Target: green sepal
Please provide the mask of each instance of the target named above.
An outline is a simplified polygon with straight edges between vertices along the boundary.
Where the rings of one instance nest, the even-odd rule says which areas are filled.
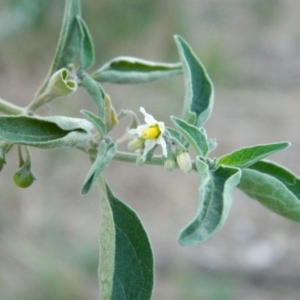
[[[189,124],[186,122],[180,119],[173,116],[171,116],[171,120],[176,127],[179,131],[194,148],[198,156],[206,156],[210,150],[205,130],[201,127],[200,129],[193,125]]]
[[[288,171],[277,165],[267,162],[260,161],[249,168],[243,169],[241,179],[238,188],[254,199],[258,200],[259,202],[270,210],[282,216],[297,222],[300,222],[300,197],[299,199],[300,187],[299,178]]]
[[[223,166],[218,167],[215,171],[209,170],[209,167],[201,158],[197,157],[196,162],[197,169],[201,182],[199,189],[199,205],[197,213],[194,219],[180,232],[178,240],[179,243],[184,246],[190,246],[204,241],[216,234],[223,226],[227,218],[232,202],[232,192],[238,183],[241,175],[241,171],[238,168]]]
[[[182,73],[181,63],[168,63],[154,62],[141,59],[133,57],[121,56],[123,57],[117,57],[113,59],[105,64],[91,76],[95,79],[100,82],[107,82],[119,84],[133,84],[149,82],[166,78]]]
[[[179,144],[183,144],[184,143],[183,138],[178,132],[178,131],[172,128],[168,127],[166,127],[166,131],[168,132],[169,136],[176,140],[176,142],[181,143]]]
[[[112,300],[122,300],[133,299],[150,300],[154,282],[154,261],[151,246],[146,232],[136,213],[116,197],[108,186],[100,176],[99,184],[102,194],[102,223],[100,237],[100,247],[99,278],[101,289],[101,300],[109,299]]]
[[[79,16],[77,16],[76,19],[77,20],[80,32],[80,58],[79,56],[80,64],[80,68],[84,70],[88,69],[89,68],[93,65],[95,59],[93,42],[88,28],[84,20]]]
[[[182,63],[185,82],[186,91],[183,112],[183,119],[187,122],[196,126],[199,127],[203,126],[206,121],[209,117],[211,113],[213,105],[214,99],[214,90],[213,85],[204,67],[199,60],[189,45],[184,39],[179,36],[175,36],[175,39],[181,59]],[[196,120],[195,120],[194,113],[196,116]]]
[[[99,145],[97,155],[95,160],[90,170],[87,175],[82,187],[81,192],[82,195],[86,195],[90,190],[97,179],[110,163],[112,160],[115,154],[116,150],[116,145],[112,143],[111,144],[107,144],[104,140],[102,140]]]
[[[97,116],[91,112],[90,112],[86,110],[81,110],[80,112],[84,114],[95,126],[101,135],[102,136],[104,136],[106,133],[106,126],[102,120]]]
[[[290,146],[290,143],[286,142],[279,142],[281,143],[264,144],[258,145],[242,148],[231,153],[227,154],[223,156],[218,159],[218,165],[225,165],[237,167],[244,168],[248,167],[260,160],[270,155],[281,151]]]
[[[0,116],[0,139],[9,143],[20,144],[44,148],[69,147],[77,147],[85,150],[89,148],[89,144],[93,138],[91,132],[94,127],[91,123],[84,119],[66,117],[62,116],[38,117],[19,115],[17,116]]]
[[[87,74],[83,73],[81,74],[79,74],[79,75],[81,79],[81,84],[86,90],[90,95],[94,101],[96,105],[98,110],[98,114],[101,119],[104,119],[104,98],[105,94],[100,84]]]
[[[10,144],[6,142],[0,141],[0,171],[1,171],[3,167],[6,163],[6,153],[11,146]]]

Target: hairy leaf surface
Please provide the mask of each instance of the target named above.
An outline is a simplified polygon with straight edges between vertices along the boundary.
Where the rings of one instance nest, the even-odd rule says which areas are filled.
[[[290,146],[290,143],[286,142],[282,142],[280,143],[266,144],[247,147],[240,149],[228,154],[221,157],[218,161],[218,165],[222,164],[236,167],[245,168],[270,155],[278,152]]]
[[[80,31],[80,68],[84,70],[89,68],[93,65],[95,57],[94,54],[94,49],[91,35],[86,24],[83,19],[79,16],[76,17]]]
[[[297,192],[297,196],[287,187],[291,184],[288,184],[292,178],[291,173],[287,173],[279,170],[278,174],[278,178],[274,177],[269,167],[268,170],[272,175],[248,168],[250,169],[243,169],[241,179],[238,187],[248,195],[255,199],[272,211],[280,215],[300,223],[300,202],[298,197],[299,195],[299,179],[294,177],[294,184],[298,186],[296,192]]]
[[[218,232],[223,226],[227,218],[232,201],[232,192],[234,188],[238,183],[242,172],[236,168],[224,166],[220,166],[216,170],[211,171],[206,163],[198,157],[196,161],[197,169],[201,180],[201,184],[199,188],[199,205],[197,213],[194,219],[180,232],[179,239],[179,243],[184,246],[191,246],[206,240]]]
[[[87,149],[92,138],[91,131],[93,128],[93,124],[84,119],[73,118],[60,116],[44,117],[34,117],[19,115],[17,116],[0,116],[0,139],[10,143],[21,144],[43,148],[68,147],[78,147]]]
[[[186,122],[180,119],[173,116],[172,115],[171,120],[176,127],[180,132],[186,139],[194,148],[197,154],[198,155],[202,156],[206,156],[210,150],[206,134],[203,128],[200,128],[200,129],[193,125],[189,124]]]
[[[107,145],[104,141],[101,141],[98,148],[97,156],[90,170],[87,175],[82,188],[81,193],[83,195],[87,194],[89,192],[93,185],[96,180],[110,163],[115,154],[116,148],[115,144],[111,144]]]
[[[185,86],[186,92],[185,96],[184,109],[183,119],[188,122],[199,127],[203,126],[203,125],[209,117],[211,113],[213,105],[214,97],[214,90],[213,85],[204,67],[196,56],[192,49],[184,39],[179,36],[175,36],[175,39],[182,62],[185,81]],[[192,117],[196,114],[196,118]]]
[[[123,57],[117,57],[113,59],[101,67],[92,77],[96,80],[102,82],[108,82],[120,84],[132,84],[148,82],[163,79],[177,74],[182,73],[181,63],[168,63],[154,62],[141,59],[133,57],[121,56]]]
[[[154,275],[153,271],[154,263],[151,246],[144,228],[136,213],[116,197],[115,197],[110,188],[106,184],[104,196],[105,202],[109,204],[113,216],[114,230],[107,230],[100,237],[101,248],[105,251],[100,254],[100,266],[99,270],[100,282],[103,287],[104,283],[105,289],[101,299],[120,300],[136,299],[137,300],[150,300],[152,292],[154,280]],[[105,264],[110,261],[110,273],[113,265],[113,279],[111,273],[105,274],[101,269],[101,265]],[[113,253],[105,250],[112,246],[110,241],[115,236],[115,248]],[[108,236],[111,231],[114,231],[116,235]],[[110,298],[105,296],[109,296],[109,286],[110,285],[111,294]],[[103,243],[108,240],[108,247]],[[111,221],[108,221],[109,226],[112,226]],[[107,281],[108,277],[110,281]]]

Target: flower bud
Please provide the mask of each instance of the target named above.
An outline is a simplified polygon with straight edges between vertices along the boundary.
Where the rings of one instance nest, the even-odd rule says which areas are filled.
[[[29,187],[33,182],[36,179],[30,168],[30,166],[24,165],[23,165],[16,171],[13,177],[15,183],[18,187],[25,188]]]
[[[49,81],[46,89],[45,94],[51,95],[53,97],[66,96],[76,91],[77,87],[77,83],[73,80],[68,80],[69,75],[69,71],[67,69],[63,68],[53,73]]]
[[[183,172],[187,173],[191,172],[192,168],[192,162],[189,154],[188,151],[183,151],[178,154],[177,153],[176,160],[179,167]]]
[[[118,124],[118,118],[114,108],[112,104],[112,102],[108,94],[105,94],[104,99],[104,106],[105,124],[108,131],[109,131],[113,128]]]
[[[169,157],[165,159],[164,162],[164,166],[167,171],[173,171],[175,167],[175,159],[170,157],[169,159]]]
[[[140,138],[135,138],[129,142],[127,148],[131,151],[136,151],[144,148],[144,140]]]

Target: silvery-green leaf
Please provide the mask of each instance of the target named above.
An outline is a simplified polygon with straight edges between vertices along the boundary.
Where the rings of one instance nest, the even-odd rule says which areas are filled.
[[[279,142],[281,143],[264,144],[248,147],[242,148],[231,153],[225,155],[218,159],[218,165],[222,165],[220,164],[244,168],[245,168],[270,155],[278,152],[290,146],[290,143],[286,142]]]
[[[168,63],[154,62],[132,57],[124,56],[120,56],[122,57],[117,57],[108,62],[104,65],[96,72],[91,76],[96,80],[100,82],[107,82],[121,84],[132,84],[148,82],[162,79],[182,73],[181,63]]]
[[[300,212],[299,189],[299,179],[290,173],[276,166],[269,165],[265,165],[266,173],[259,171],[257,171],[263,167],[257,167],[258,170],[248,168],[242,170],[242,174],[240,182],[238,186],[241,190],[251,197],[257,200],[270,210],[280,215],[300,223]],[[294,184],[296,188],[289,189]],[[277,173],[277,177],[272,176]]]
[[[0,140],[1,140],[11,143],[27,145],[42,148],[69,147],[76,147],[85,149],[85,150],[89,148],[89,144],[92,139],[92,134],[93,124],[84,119],[74,118],[60,116],[46,117],[35,117],[19,115],[17,116],[0,116]]]
[[[89,68],[93,65],[95,57],[94,56],[94,49],[91,35],[86,24],[83,19],[79,16],[76,17],[80,31],[80,46],[81,44],[80,51],[80,68],[84,70]]]
[[[300,202],[300,178],[282,166],[279,165],[269,161],[258,161],[258,162],[250,166],[249,168],[269,175],[275,178],[285,185],[287,189],[293,193],[297,198]]]
[[[116,151],[116,147],[115,144],[111,144],[107,145],[105,141],[101,141],[99,145],[97,155],[95,160],[90,170],[87,175],[82,187],[81,192],[82,196],[88,193],[97,179],[105,169],[110,163]]]
[[[183,69],[185,81],[185,88],[186,90],[184,106],[183,119],[187,122],[200,127],[204,124],[209,117],[211,113],[213,105],[214,97],[214,90],[213,85],[204,67],[196,56],[192,49],[184,39],[179,36],[175,36],[175,39],[182,62]],[[196,115],[196,120],[193,122],[194,114]]]
[[[100,178],[100,188],[102,192],[102,199],[101,203],[102,211],[102,223],[100,237],[100,247],[99,278],[101,289],[101,300],[126,300],[131,299],[150,300],[152,292],[154,280],[154,262],[150,243],[144,228],[136,213],[114,195],[108,185],[104,183],[104,180]]]
[[[51,75],[56,71],[60,69],[65,68],[74,63],[74,60],[79,51],[80,47],[80,29],[77,22],[76,18],[81,15],[80,0],[66,0],[63,21],[59,39],[56,51],[51,67],[47,76],[44,82],[40,88],[37,94],[40,94],[44,90]]]
[[[86,117],[90,118],[89,119],[95,126],[98,130],[100,132],[101,136],[104,136],[106,133],[106,126],[102,120],[98,117],[92,113],[88,111],[84,110],[81,110],[81,114],[82,112]]]
[[[196,164],[199,176],[201,180],[201,184],[199,188],[199,206],[195,218],[180,232],[179,239],[179,243],[184,246],[191,246],[206,240],[218,232],[223,226],[227,218],[232,201],[232,192],[238,183],[242,172],[237,168],[224,166],[220,166],[215,170],[209,170],[208,166],[201,158],[197,157]]]
[[[87,74],[80,74],[81,80],[81,84],[86,90],[90,95],[94,101],[97,107],[99,116],[102,119],[104,119],[104,98],[105,94],[99,83]]]
[[[200,129],[193,125],[189,124],[186,122],[180,119],[173,116],[171,116],[171,120],[176,127],[180,132],[186,139],[194,148],[197,154],[198,155],[202,156],[206,156],[208,153],[210,149],[209,148],[206,134],[203,128],[200,128]]]

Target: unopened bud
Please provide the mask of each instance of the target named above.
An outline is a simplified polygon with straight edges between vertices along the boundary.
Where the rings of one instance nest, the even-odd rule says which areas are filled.
[[[167,171],[173,171],[175,167],[175,159],[173,158],[166,158],[164,161],[164,166]]]
[[[48,83],[45,93],[50,95],[53,97],[66,96],[76,91],[77,87],[77,83],[73,80],[68,79],[69,75],[69,71],[65,68],[63,68],[53,73]]]
[[[105,123],[108,131],[109,131],[118,124],[118,118],[114,108],[112,104],[112,102],[108,94],[105,94],[104,99],[104,107]]]
[[[135,138],[129,142],[127,148],[131,151],[136,151],[144,148],[144,140],[140,138]]]
[[[179,167],[183,172],[187,173],[191,172],[192,168],[192,162],[189,154],[188,151],[182,151],[176,156],[176,160]]]

